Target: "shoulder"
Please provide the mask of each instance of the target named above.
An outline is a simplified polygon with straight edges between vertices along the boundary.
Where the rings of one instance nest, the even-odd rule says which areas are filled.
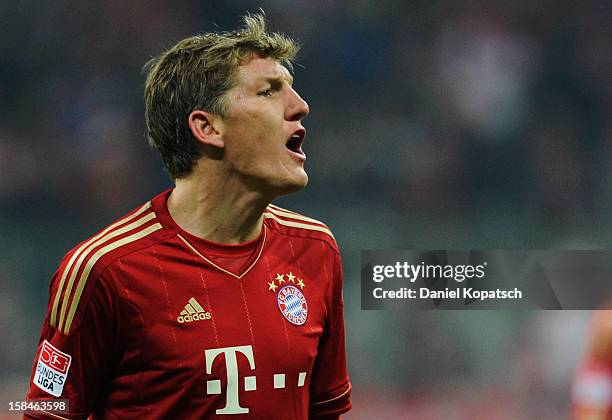
[[[320,221],[289,210],[270,204],[265,211],[264,216],[266,223],[271,226],[283,235],[298,237],[306,239],[321,241],[328,244],[336,253],[339,253],[338,245],[333,234],[328,226]]]
[[[66,334],[78,328],[79,316],[83,311],[97,284],[100,276],[106,268],[127,254],[132,253],[155,244],[164,237],[162,226],[151,206],[151,202],[148,202],[125,215],[99,232],[76,246],[66,254],[52,280],[50,294],[50,312],[49,322],[51,326]]]

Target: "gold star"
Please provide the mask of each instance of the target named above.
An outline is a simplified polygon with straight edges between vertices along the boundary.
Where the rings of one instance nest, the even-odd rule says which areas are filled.
[[[304,282],[303,284],[303,279],[298,279],[298,287],[299,285],[302,290],[305,286]]]
[[[295,275],[291,274],[293,273],[291,271],[287,276],[288,280],[294,283],[295,283],[294,278],[295,280]]]
[[[281,284],[285,282],[284,277],[284,275],[277,273],[276,280],[278,280],[279,284]]]
[[[269,287],[269,290],[273,290],[271,291],[275,292],[277,287],[278,287],[274,282],[273,280],[272,282],[268,283]]]

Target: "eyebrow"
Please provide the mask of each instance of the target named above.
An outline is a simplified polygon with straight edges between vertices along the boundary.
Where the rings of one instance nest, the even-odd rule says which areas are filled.
[[[286,80],[290,86],[293,84],[294,78],[289,74],[280,74],[282,75],[269,76],[263,77],[262,80],[272,85],[278,85],[282,84],[283,81]]]

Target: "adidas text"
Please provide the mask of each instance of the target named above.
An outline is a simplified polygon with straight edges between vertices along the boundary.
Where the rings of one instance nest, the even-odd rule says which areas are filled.
[[[200,320],[207,320],[211,319],[211,315],[208,311],[203,313],[198,313],[191,315],[180,315],[176,320],[180,323],[187,323]]]

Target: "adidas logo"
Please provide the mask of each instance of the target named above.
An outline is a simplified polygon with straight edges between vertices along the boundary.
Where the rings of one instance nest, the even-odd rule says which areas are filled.
[[[207,320],[212,318],[210,312],[206,312],[196,300],[192,296],[189,300],[184,309],[180,314],[176,320],[180,323],[188,323],[201,320]]]

